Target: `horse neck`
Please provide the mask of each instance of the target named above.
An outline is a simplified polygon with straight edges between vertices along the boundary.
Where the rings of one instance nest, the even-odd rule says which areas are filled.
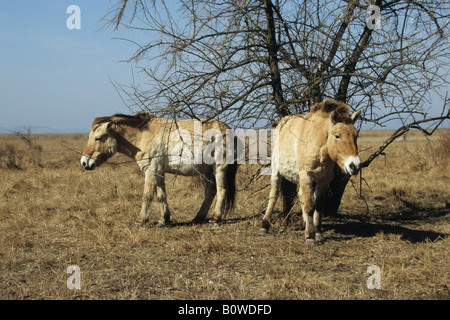
[[[142,150],[138,146],[141,137],[141,133],[138,129],[126,126],[126,128],[122,128],[121,132],[118,133],[116,137],[117,143],[117,151],[135,160],[137,154]]]
[[[321,127],[320,125],[320,130],[323,130],[321,134],[323,135],[325,140],[324,143],[324,149],[321,150],[322,153],[321,156],[324,160],[335,161],[334,156],[336,156],[331,154],[332,151],[329,145],[330,141],[329,137],[330,133],[330,124],[328,123],[324,123]]]

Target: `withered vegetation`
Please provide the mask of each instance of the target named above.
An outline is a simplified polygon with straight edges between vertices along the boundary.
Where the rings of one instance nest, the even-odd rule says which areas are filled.
[[[263,176],[250,180],[259,167],[255,165],[242,165],[238,172],[238,193],[235,211],[217,228],[211,228],[206,224],[193,226],[188,223],[194,216],[201,202],[203,191],[201,179],[168,175],[166,184],[173,223],[170,227],[159,229],[150,224],[139,229],[132,227],[140,208],[143,178],[136,166],[117,155],[106,165],[91,172],[84,172],[79,163],[79,155],[72,150],[82,150],[88,135],[31,135],[36,150],[32,150],[15,135],[0,136],[0,298],[5,299],[449,299],[449,279],[450,189],[449,130],[442,130],[428,139],[419,132],[409,132],[406,140],[396,141],[360,175],[353,177],[347,188],[337,217],[324,219],[324,244],[310,246],[305,245],[297,203],[289,217],[274,214],[273,225],[267,237],[257,236],[263,212],[267,203],[269,176]],[[359,146],[361,158],[366,158],[390,133],[382,131],[368,131],[360,133]],[[366,283],[369,275],[365,272],[370,264],[381,267],[381,290],[368,290]],[[66,285],[68,275],[65,270],[71,265],[79,265],[81,272],[81,290],[69,290]],[[159,211],[155,204],[155,214],[150,217],[156,221]]]

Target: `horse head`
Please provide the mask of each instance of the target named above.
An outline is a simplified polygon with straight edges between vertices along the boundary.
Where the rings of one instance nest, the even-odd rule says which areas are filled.
[[[102,122],[99,117],[94,121],[91,127],[91,131],[89,135],[88,143],[84,149],[83,154],[80,161],[83,168],[87,170],[92,170],[100,165],[106,161],[117,152],[117,141],[113,134],[112,135],[113,130],[111,129],[112,123],[111,121]]]
[[[357,131],[354,124],[359,117],[361,112],[360,110],[349,116],[343,117],[335,111],[330,113],[330,118],[331,124],[329,128],[327,142],[328,151],[331,159],[338,164],[342,171],[349,175],[356,175],[359,171],[361,162],[358,154],[357,141]]]

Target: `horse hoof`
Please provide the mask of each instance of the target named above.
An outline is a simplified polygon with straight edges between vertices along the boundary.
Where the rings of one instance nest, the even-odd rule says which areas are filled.
[[[269,231],[265,228],[261,228],[258,233],[258,235],[263,236],[267,234],[268,232]]]
[[[213,220],[214,221],[209,221],[208,226],[211,227],[217,227],[219,226],[218,222]]]
[[[321,242],[324,241],[324,238],[322,234],[320,233],[316,233],[315,236],[315,241]]]
[[[156,227],[161,228],[165,227],[165,224],[160,221],[159,220],[156,224]]]
[[[306,239],[306,244],[309,245],[313,245],[315,242],[315,240],[313,239]]]

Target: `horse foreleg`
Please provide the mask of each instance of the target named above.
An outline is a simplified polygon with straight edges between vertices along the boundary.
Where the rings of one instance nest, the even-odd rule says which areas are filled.
[[[270,218],[279,195],[281,184],[281,177],[278,173],[274,173],[271,177],[271,188],[269,197],[269,201],[265,214],[263,218],[261,229],[260,229],[258,234],[263,235],[267,233],[270,227]]]
[[[150,205],[154,195],[155,191],[155,181],[154,176],[147,171],[145,174],[144,190],[142,198],[142,204],[140,213],[137,221],[134,226],[135,228],[142,224],[144,224],[148,222],[150,211]]]
[[[209,210],[216,194],[216,185],[214,176],[211,174],[207,174],[209,175],[205,175],[204,181],[205,185],[204,196],[205,197],[203,202],[200,208],[195,217],[192,221],[194,223],[203,223],[206,218]]]
[[[307,244],[312,244],[315,240],[315,232],[313,220],[313,216],[315,211],[315,206],[313,196],[312,184],[308,181],[303,181],[300,178],[299,198],[301,202],[302,206],[302,212],[303,220],[305,224],[305,236]]]

